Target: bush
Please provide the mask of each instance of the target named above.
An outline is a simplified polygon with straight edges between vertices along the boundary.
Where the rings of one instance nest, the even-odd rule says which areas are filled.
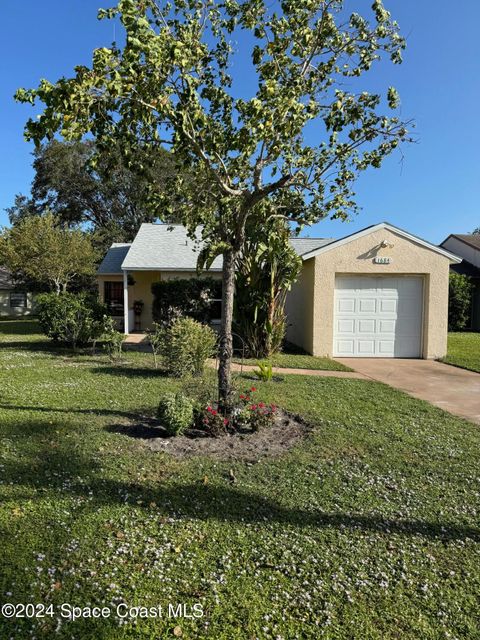
[[[467,276],[451,272],[449,280],[449,300],[448,319],[449,331],[456,331],[464,329],[469,326],[472,300],[472,285],[471,280]]]
[[[177,377],[189,375],[200,376],[203,372],[207,358],[214,356],[217,335],[211,328],[190,318],[179,318],[169,327],[164,330],[164,336],[161,350],[166,367],[171,374]]]
[[[202,323],[209,323],[214,315],[218,315],[213,311],[212,300],[221,298],[221,281],[210,278],[191,278],[187,279],[167,280],[154,283],[151,288],[153,296],[152,315],[155,322],[165,326],[170,325],[175,319],[185,316],[190,317]]]
[[[196,412],[195,421],[196,427],[210,437],[217,437],[226,434],[230,429],[230,420],[225,417],[216,409],[209,405],[205,408],[197,409]]]
[[[169,393],[160,401],[157,412],[157,417],[169,435],[174,436],[180,434],[193,425],[193,421],[194,415],[192,402],[186,396],[181,393],[174,394]]]
[[[108,322],[107,308],[92,295],[84,292],[76,294],[66,292],[59,294],[51,293],[39,295],[36,299],[36,308],[40,324],[44,333],[53,340],[70,344],[75,351],[77,346],[97,341],[103,333]]]
[[[122,353],[122,348],[125,337],[124,334],[116,330],[113,318],[110,317],[106,319],[103,336],[104,342],[103,347],[111,361],[115,362],[121,359]]]
[[[154,365],[156,370],[158,367],[158,356],[162,353],[164,345],[165,339],[165,330],[161,325],[157,323],[153,323],[153,330],[149,331],[148,334],[149,340],[154,358]]]

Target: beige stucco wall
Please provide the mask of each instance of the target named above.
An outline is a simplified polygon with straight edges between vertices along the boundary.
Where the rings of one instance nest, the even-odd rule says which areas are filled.
[[[351,274],[360,275],[421,275],[424,279],[424,309],[423,358],[438,358],[446,355],[448,320],[448,291],[449,259],[427,248],[386,229],[381,229],[320,254],[304,263],[304,272],[310,275],[306,278],[302,278],[291,293],[292,299],[288,301],[288,309],[295,309],[289,319],[298,317],[301,311],[297,308],[309,295],[309,291],[313,288],[313,304],[311,308],[307,303],[305,310],[306,319],[302,320],[295,329],[289,332],[290,339],[301,346],[308,345],[311,339],[312,348],[307,350],[317,356],[332,356],[333,346],[335,276]],[[372,262],[376,255],[392,257],[392,263],[380,265]],[[393,244],[393,248],[379,248],[383,241]],[[310,273],[313,268],[313,286]]]
[[[10,290],[0,290],[0,316],[4,317],[8,316],[13,317],[21,317],[30,315],[32,312],[34,303],[33,294],[27,292],[27,307],[23,308],[14,308],[10,307]]]
[[[303,263],[303,267],[299,278],[290,291],[287,296],[285,309],[287,316],[287,328],[286,337],[289,342],[299,346],[309,353],[313,353],[313,315],[314,293],[314,260],[309,260]]]
[[[128,287],[129,310],[133,308],[133,302],[141,299],[144,303],[143,311],[141,317],[141,330],[145,331],[151,328],[153,323],[152,310],[152,306],[153,298],[151,290],[152,284],[161,280],[192,278],[199,277],[195,271],[134,271],[129,271],[129,279],[133,278],[134,284]],[[99,297],[103,302],[104,290],[103,283],[106,281],[123,281],[123,275],[110,276],[106,275],[98,275],[97,279],[99,290]],[[221,278],[221,273],[215,272],[208,272],[201,275],[216,278]],[[133,325],[129,330],[133,332]]]

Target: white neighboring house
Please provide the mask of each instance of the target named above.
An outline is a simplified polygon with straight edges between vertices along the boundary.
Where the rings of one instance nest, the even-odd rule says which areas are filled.
[[[15,286],[8,270],[0,266],[0,317],[19,317],[31,315],[33,307],[33,294]]]
[[[386,222],[382,222],[337,240],[326,238],[297,238],[291,240],[293,248],[302,259],[303,267],[299,279],[287,296],[286,310],[288,319],[287,339],[313,355],[334,357],[439,358],[446,354],[448,318],[448,282],[450,264],[462,262],[455,254],[415,236]],[[134,331],[133,308],[135,301],[143,301],[143,308],[139,328],[144,331],[152,325],[152,284],[161,280],[197,277],[196,266],[201,243],[192,241],[182,225],[143,224],[132,244],[113,244],[98,270],[99,296],[122,322],[126,334]],[[222,259],[217,257],[208,272],[209,276],[221,279]]]

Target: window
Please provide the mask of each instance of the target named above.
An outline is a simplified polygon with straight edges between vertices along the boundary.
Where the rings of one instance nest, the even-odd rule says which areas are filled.
[[[111,315],[123,315],[124,311],[124,298],[123,283],[116,281],[104,281],[104,301]]]
[[[222,281],[220,280],[216,282],[212,292],[212,296],[210,299],[211,304],[210,311],[211,322],[214,324],[219,324],[222,316]]]
[[[24,292],[10,292],[10,308],[27,308],[27,294]]]

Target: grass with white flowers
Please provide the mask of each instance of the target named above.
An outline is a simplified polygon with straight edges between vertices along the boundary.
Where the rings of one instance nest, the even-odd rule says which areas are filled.
[[[315,426],[311,437],[280,458],[259,460],[256,464],[222,462],[206,458],[182,460],[148,450],[142,440],[125,436],[121,428],[154,411],[161,394],[180,385],[154,368],[150,354],[128,353],[123,363],[114,366],[102,355],[71,355],[67,350],[55,348],[38,333],[34,322],[0,322],[0,598],[1,602],[53,604],[54,616],[0,620],[0,639],[48,638],[105,640],[173,638],[229,640],[242,639],[427,639],[480,637],[478,598],[480,591],[480,433],[478,427],[379,383],[350,379],[285,376],[282,382],[256,383],[258,396],[305,416]],[[59,615],[61,604],[110,607],[111,618],[69,621]],[[117,604],[163,608],[162,618],[116,618]],[[168,617],[168,604],[185,604],[187,614],[196,602],[203,607],[204,617]]]

